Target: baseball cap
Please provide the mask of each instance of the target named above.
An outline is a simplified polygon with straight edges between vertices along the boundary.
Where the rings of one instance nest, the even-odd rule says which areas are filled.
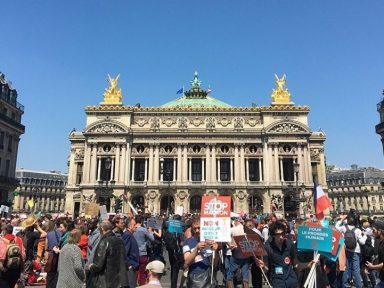
[[[382,221],[375,221],[373,225],[373,227],[379,230],[384,231],[384,222]]]
[[[163,262],[156,260],[153,261],[147,264],[146,269],[152,272],[159,274],[163,274],[165,266],[164,266]]]

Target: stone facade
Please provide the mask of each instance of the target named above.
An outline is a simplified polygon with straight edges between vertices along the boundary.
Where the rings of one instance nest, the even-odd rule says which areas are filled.
[[[321,132],[312,132],[308,126],[309,107],[305,106],[296,106],[288,100],[281,104],[275,102],[270,106],[254,107],[234,107],[213,98],[200,88],[200,82],[195,74],[191,90],[185,92],[183,97],[158,107],[140,107],[109,104],[105,97],[99,106],[86,107],[86,128],[81,132],[74,131],[70,133],[71,150],[69,158],[69,171],[65,211],[75,215],[83,213],[85,204],[94,201],[104,204],[113,212],[116,199],[123,199],[123,213],[128,211],[128,202],[139,208],[151,213],[159,213],[172,212],[182,206],[184,212],[200,211],[201,195],[231,195],[234,211],[242,213],[269,212],[273,209],[282,213],[302,213],[303,204],[294,206],[291,200],[298,194],[308,197],[312,194],[313,176],[326,188],[326,180],[324,158],[324,148],[325,134]],[[271,199],[276,202],[271,207]],[[276,89],[281,92],[281,85]],[[296,164],[298,171],[293,171]]]
[[[59,172],[43,172],[31,170],[17,169],[16,172],[16,176],[20,184],[14,193],[13,212],[34,212],[57,213],[63,212],[65,204],[65,188],[67,184],[67,180],[68,176]]]
[[[333,212],[338,214],[348,212],[351,208],[359,211],[359,213],[367,215],[384,215],[384,192],[383,188],[384,180],[384,171],[369,167],[357,167],[357,165],[352,165],[351,169],[336,169],[333,167],[327,167],[327,176],[328,192],[333,205]]]
[[[25,126],[21,124],[21,118],[24,112],[24,106],[17,102],[18,93],[12,86],[10,82],[5,79],[5,75],[0,72],[0,204],[10,207],[12,199],[12,194],[15,190],[18,184],[18,182],[15,176],[16,165],[20,136],[25,132]]]

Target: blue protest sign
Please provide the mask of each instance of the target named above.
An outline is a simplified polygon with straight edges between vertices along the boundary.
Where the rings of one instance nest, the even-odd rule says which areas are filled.
[[[320,222],[324,228],[329,228],[329,220],[328,219],[324,219],[320,221]]]
[[[298,240],[297,238],[298,249],[304,249],[321,251],[330,253],[332,250],[332,229],[328,228],[315,227],[303,226],[299,226],[298,231]]]
[[[153,217],[149,218],[148,217],[147,223],[147,227],[150,227],[154,229],[159,229],[157,225],[157,219]]]
[[[344,245],[344,238],[340,238],[338,248],[336,255],[332,255],[332,253],[320,252],[320,254],[326,257],[331,260],[331,261],[336,262],[338,258],[343,245]]]
[[[174,232],[179,233],[183,233],[183,229],[182,222],[178,220],[169,220],[168,223],[168,231],[173,233]]]

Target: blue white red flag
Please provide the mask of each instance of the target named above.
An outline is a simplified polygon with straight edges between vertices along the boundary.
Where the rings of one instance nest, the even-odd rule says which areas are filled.
[[[324,218],[324,210],[328,209],[328,208],[332,207],[332,203],[331,201],[320,186],[315,183],[314,186],[314,201],[315,213],[318,220],[320,220]]]
[[[180,89],[175,93],[178,94],[184,94],[184,88],[182,88]]]

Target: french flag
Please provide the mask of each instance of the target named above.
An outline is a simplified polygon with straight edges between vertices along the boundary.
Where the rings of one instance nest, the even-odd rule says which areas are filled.
[[[314,201],[315,213],[318,220],[320,220],[324,218],[324,210],[328,209],[328,208],[332,207],[332,203],[321,187],[321,186],[314,183]]]

